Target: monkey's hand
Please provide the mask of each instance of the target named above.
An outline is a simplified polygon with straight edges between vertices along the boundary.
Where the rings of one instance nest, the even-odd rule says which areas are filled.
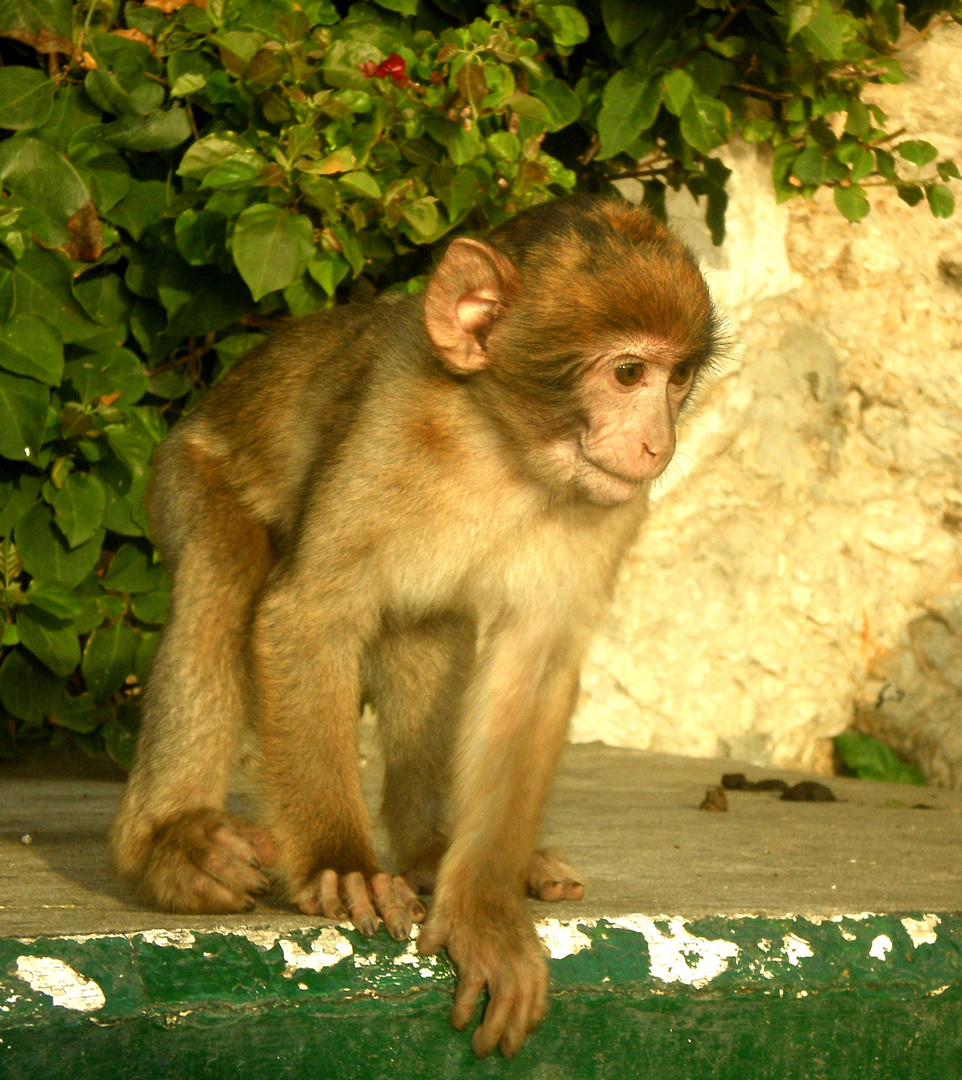
[[[156,830],[140,874],[141,890],[147,899],[165,910],[192,913],[228,913],[254,910],[254,897],[265,893],[270,883],[260,869],[273,863],[276,852],[266,831],[208,808],[185,812],[167,821]]]
[[[464,912],[456,919],[440,905],[435,905],[418,939],[418,952],[431,955],[444,946],[457,968],[459,977],[451,1019],[455,1029],[464,1030],[470,1022],[482,991],[487,988],[489,998],[482,1021],[472,1037],[472,1047],[479,1058],[487,1057],[497,1046],[506,1058],[514,1057],[527,1034],[536,1029],[544,1017],[547,1007],[548,969],[541,943],[530,920],[520,906],[508,911]]]
[[[426,916],[426,908],[403,876],[393,876],[385,872],[376,872],[367,877],[358,871],[340,875],[329,868],[315,877],[294,895],[295,904],[306,914],[342,921],[349,917],[358,931],[369,937],[376,932],[379,915],[391,936],[400,941],[410,938],[412,924],[421,922]]]
[[[549,850],[541,849],[534,853],[529,869],[526,884],[527,894],[536,899],[550,902],[563,900],[574,901],[584,898],[585,890],[577,871]]]

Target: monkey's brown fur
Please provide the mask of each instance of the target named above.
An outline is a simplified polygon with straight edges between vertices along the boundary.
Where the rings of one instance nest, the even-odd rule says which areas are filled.
[[[538,940],[523,904],[526,889],[549,900],[583,895],[572,869],[536,847],[539,815],[577,694],[579,666],[624,554],[645,514],[649,482],[670,460],[678,409],[715,346],[715,319],[701,275],[677,239],[650,215],[617,201],[573,199],[525,212],[481,241],[457,240],[443,256],[424,296],[352,306],[296,321],[241,361],[169,437],[157,455],[149,500],[153,535],[175,582],[170,617],[151,669],[137,759],[111,834],[116,865],[159,907],[184,911],[243,911],[267,885],[260,866],[270,864],[292,901],[308,914],[344,918],[373,934],[378,916],[402,939],[426,913],[410,885],[437,888],[418,946],[425,952],[447,947],[461,975],[452,1019],[464,1028],[484,987],[491,999],[473,1042],[478,1053],[513,1053],[545,1013],[547,975]],[[356,723],[364,699],[377,711],[386,761],[384,811],[400,878],[385,874],[372,848],[355,751]],[[229,777],[247,731],[256,737],[263,819],[256,827],[223,815]]]

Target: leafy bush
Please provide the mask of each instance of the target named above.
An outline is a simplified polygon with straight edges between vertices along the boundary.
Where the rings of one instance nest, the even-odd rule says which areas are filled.
[[[579,0],[484,6],[471,0],[379,0],[371,4],[281,0],[151,0],[119,6],[118,0],[0,0],[0,131],[0,469],[0,754],[50,733],[129,761],[139,689],[167,608],[169,584],[150,544],[143,503],[152,452],[171,423],[280,316],[307,313],[382,287],[416,289],[429,260],[425,247],[457,227],[485,230],[524,206],[578,189],[600,191],[619,178],[638,178],[657,211],[667,185],[700,196],[716,241],[723,236],[727,168],[711,153],[735,136],[772,146],[777,198],[806,197],[828,185],[842,214],[856,222],[869,210],[865,187],[891,183],[910,204],[926,199],[935,215],[951,214],[953,165],[928,144],[889,132],[881,109],[861,102],[862,87],[873,81],[898,82],[899,8],[894,0],[676,0]],[[905,16],[922,34],[934,13],[957,14],[958,2],[908,1]]]
[[[917,785],[926,785],[926,778],[914,763],[904,763],[892,749],[875,737],[855,731],[848,731],[834,737],[834,743],[839,755],[847,769],[861,779]]]

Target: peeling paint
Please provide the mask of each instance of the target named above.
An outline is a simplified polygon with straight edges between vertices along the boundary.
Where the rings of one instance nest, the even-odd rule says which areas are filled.
[[[268,951],[276,945],[281,935],[277,931],[252,929],[233,929],[228,932],[234,936],[244,937],[253,944],[258,947]]]
[[[888,952],[892,951],[893,945],[891,938],[887,935],[882,934],[875,938],[869,951],[870,956],[880,960],[885,960]]]
[[[733,942],[722,939],[709,939],[695,936],[689,931],[682,918],[654,919],[642,916],[633,916],[626,918],[608,920],[611,925],[635,931],[644,935],[649,947],[650,967],[651,975],[663,982],[682,982],[700,989],[727,970],[730,961],[739,956],[739,947]],[[666,934],[658,927],[657,922],[667,922],[670,931]]]
[[[914,947],[917,948],[923,944],[935,945],[937,941],[937,934],[935,929],[941,922],[940,916],[933,914],[928,914],[919,919],[905,917],[900,920]]]
[[[561,959],[578,953],[592,946],[592,940],[574,923],[565,923],[556,919],[542,919],[536,925],[536,929],[543,943],[553,959]]]
[[[316,939],[311,942],[310,952],[306,952],[300,945],[286,938],[278,940],[287,965],[284,975],[290,978],[296,971],[308,970],[319,971],[337,964],[342,960],[353,954],[353,946],[335,927],[324,927],[319,930]]]
[[[29,984],[33,990],[44,993],[52,999],[53,1005],[80,1012],[92,1012],[103,1008],[106,1003],[105,995],[97,983],[78,972],[61,960],[51,957],[19,956],[13,973]]]
[[[194,934],[189,930],[148,930],[139,935],[144,942],[161,947],[171,947],[181,949],[190,949],[195,943]]]
[[[813,957],[814,954],[809,944],[809,942],[793,933],[789,933],[783,936],[783,948],[790,965],[795,966],[799,966],[800,959]]]

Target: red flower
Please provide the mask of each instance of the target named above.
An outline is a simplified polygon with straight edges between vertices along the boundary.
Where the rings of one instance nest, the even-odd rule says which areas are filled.
[[[411,85],[411,80],[406,74],[406,64],[403,58],[397,53],[391,53],[381,64],[375,65],[372,60],[359,65],[362,74],[368,78],[376,77],[383,78],[391,78],[398,87],[406,87]]]

